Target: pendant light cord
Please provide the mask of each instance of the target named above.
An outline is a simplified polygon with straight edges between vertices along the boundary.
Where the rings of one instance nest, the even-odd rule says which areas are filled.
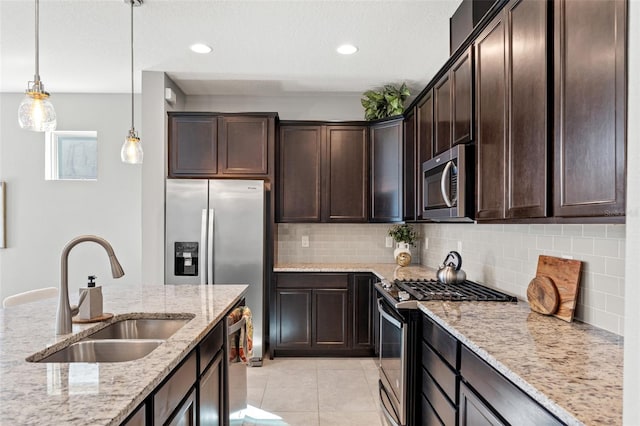
[[[133,16],[134,0],[130,0],[131,8],[131,129],[134,130],[134,52],[133,43],[134,43],[133,39],[134,35],[133,26]]]
[[[39,69],[39,0],[35,0],[35,69],[34,82],[40,82]]]

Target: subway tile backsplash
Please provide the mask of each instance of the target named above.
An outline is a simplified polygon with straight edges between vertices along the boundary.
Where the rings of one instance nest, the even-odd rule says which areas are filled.
[[[621,335],[624,329],[624,311],[625,225],[590,225],[570,224],[566,225],[548,224],[523,225],[499,224],[483,225],[459,224],[423,224],[420,229],[424,237],[429,237],[429,248],[421,253],[423,266],[438,267],[448,251],[457,249],[459,241],[462,246],[463,267],[469,279],[499,288],[526,300],[526,290],[530,281],[535,275],[539,255],[570,256],[574,259],[583,261],[580,289],[575,318],[582,321]]]
[[[391,263],[395,261],[393,255],[394,248],[387,248],[384,243],[391,224],[277,224],[277,263]],[[419,247],[411,247],[412,263],[419,264],[421,257]],[[309,236],[309,247],[302,247],[302,236]],[[415,225],[416,230],[420,229],[420,225]]]
[[[419,263],[436,269],[450,250],[457,250],[459,241],[462,247],[463,267],[469,279],[509,292],[525,300],[528,283],[534,278],[539,255],[570,256],[584,263],[575,318],[579,320],[621,335],[624,328],[624,307],[625,225],[535,224],[422,224],[414,225],[421,233],[420,244],[412,249],[412,263]],[[277,263],[301,262],[306,263],[393,263],[393,248],[385,248],[385,238],[391,225],[387,224],[277,224]],[[302,247],[302,236],[309,236],[309,247]],[[428,237],[428,249],[421,248]]]

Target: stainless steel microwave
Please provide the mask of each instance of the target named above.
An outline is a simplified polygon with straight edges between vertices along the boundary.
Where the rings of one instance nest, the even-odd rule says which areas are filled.
[[[472,222],[475,212],[474,199],[474,168],[475,164],[474,145],[470,144],[459,144],[422,164],[423,194],[422,218],[434,221],[451,222]]]

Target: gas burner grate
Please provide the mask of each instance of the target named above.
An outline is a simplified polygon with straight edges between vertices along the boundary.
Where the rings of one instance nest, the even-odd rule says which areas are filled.
[[[451,285],[445,284],[435,280],[395,280],[395,284],[398,288],[407,292],[415,299],[420,301],[435,300],[464,301],[488,301],[511,302],[517,302],[517,298],[479,284],[471,281],[465,281],[459,284]]]

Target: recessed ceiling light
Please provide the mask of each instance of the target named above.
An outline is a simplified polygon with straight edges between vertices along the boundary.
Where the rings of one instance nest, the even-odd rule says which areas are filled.
[[[359,50],[356,46],[349,44],[345,44],[340,46],[336,49],[338,53],[345,55],[350,55],[355,53]]]
[[[190,49],[194,52],[204,54],[210,53],[213,49],[209,46],[201,43],[197,43],[192,45],[191,44]]]

